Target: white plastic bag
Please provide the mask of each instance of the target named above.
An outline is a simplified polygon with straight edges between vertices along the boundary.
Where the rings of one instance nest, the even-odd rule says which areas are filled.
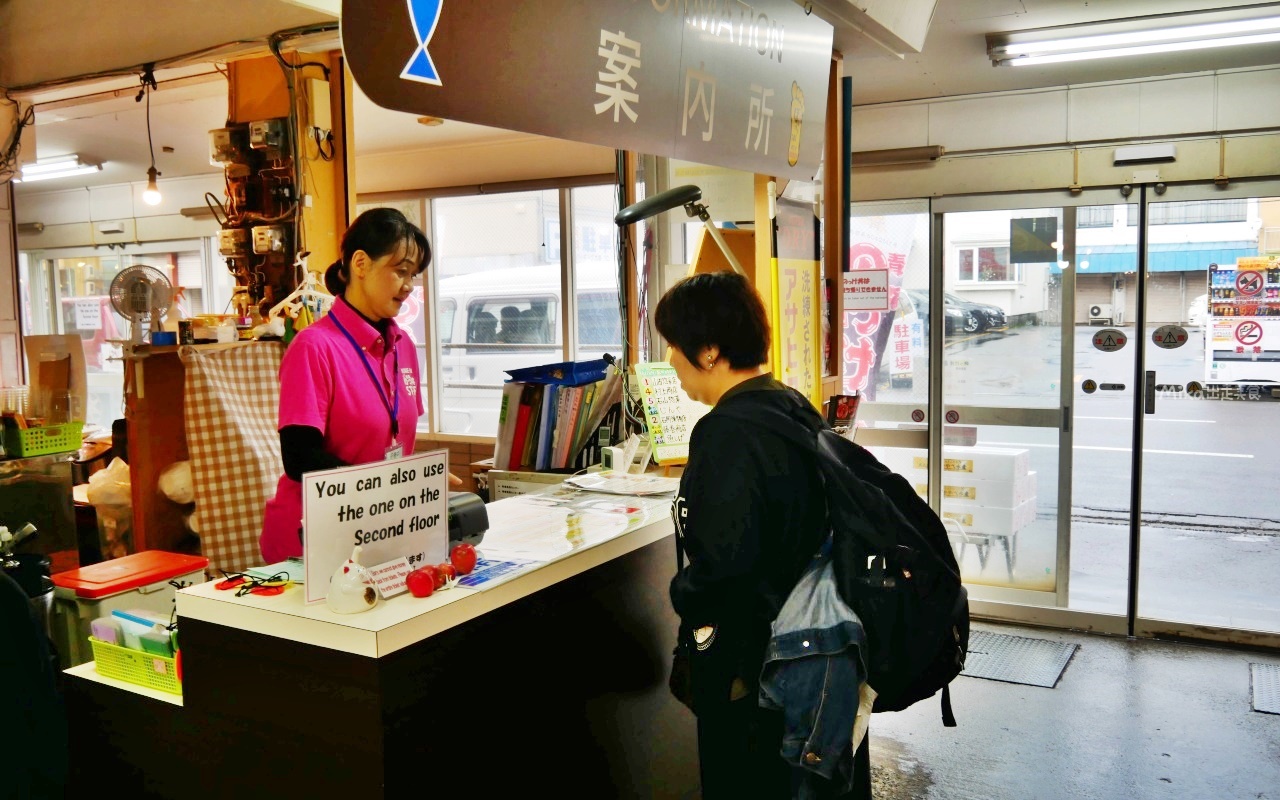
[[[118,457],[113,459],[107,467],[91,474],[88,481],[87,500],[92,506],[131,506],[131,482],[128,464]]]

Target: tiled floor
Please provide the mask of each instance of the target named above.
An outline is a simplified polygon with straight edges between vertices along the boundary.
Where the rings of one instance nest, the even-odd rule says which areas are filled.
[[[1280,664],[1280,654],[1001,625],[975,624],[975,629],[1079,644],[1054,689],[960,676],[951,686],[958,728],[943,728],[937,699],[922,701],[904,712],[876,714],[871,723],[874,791],[877,800],[1086,800],[1141,800],[1155,798],[1280,800],[1280,715],[1258,713],[1251,708],[1250,663]]]

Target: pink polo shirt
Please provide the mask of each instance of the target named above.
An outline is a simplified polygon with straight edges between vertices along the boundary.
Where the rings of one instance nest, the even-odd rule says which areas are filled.
[[[418,360],[412,340],[393,320],[389,325],[387,340],[339,297],[325,317],[301,331],[290,343],[281,362],[278,429],[297,424],[321,430],[326,451],[349,465],[383,460],[392,443],[390,415],[386,407],[399,399],[397,440],[406,455],[413,452],[416,424],[424,409],[421,393]],[[302,517],[302,484],[281,474],[274,497],[266,503],[260,549],[267,564],[303,554],[298,532]],[[381,393],[366,368],[366,362],[382,385]],[[336,323],[340,323],[356,344],[349,340]]]

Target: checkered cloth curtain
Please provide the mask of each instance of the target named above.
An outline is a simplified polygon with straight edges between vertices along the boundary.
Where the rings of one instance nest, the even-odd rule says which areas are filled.
[[[258,545],[266,500],[273,495],[278,478],[283,471],[277,427],[279,388],[278,374],[284,347],[280,342],[255,342],[221,350],[200,350],[186,346],[179,352],[185,367],[185,423],[203,555],[210,560],[210,568],[237,571],[262,563]]]

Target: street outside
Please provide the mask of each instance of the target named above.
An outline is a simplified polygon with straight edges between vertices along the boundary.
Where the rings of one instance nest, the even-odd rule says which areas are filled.
[[[1280,402],[1194,398],[1183,391],[1158,391],[1153,415],[1142,414],[1144,456],[1141,486],[1142,515],[1138,613],[1147,618],[1280,632],[1280,594],[1273,590],[1280,567],[1280,508],[1276,494],[1280,457],[1276,434],[1280,424]],[[1115,353],[1095,349],[1092,339],[1101,329],[1081,326],[1074,329],[1074,396],[1069,608],[1124,615],[1127,591],[1134,406],[1134,346],[1147,346],[1147,370],[1155,370],[1157,383],[1184,386],[1190,381],[1205,381],[1203,330],[1190,327],[1187,345],[1167,351],[1133,339],[1133,326],[1120,328],[1130,340]],[[1061,333],[1055,325],[949,337],[944,353],[944,403],[947,407],[1056,408],[1060,405]],[[962,553],[966,581],[1052,591],[1056,561],[1059,435],[1056,428],[979,425],[976,444],[1027,449],[1036,479],[1035,520],[1016,533],[1012,582],[1002,550],[995,544],[982,567],[978,547],[964,547]],[[924,405],[928,363],[916,357],[911,380],[881,380],[874,402]],[[1086,394],[1081,387],[1085,379],[1117,387]]]

